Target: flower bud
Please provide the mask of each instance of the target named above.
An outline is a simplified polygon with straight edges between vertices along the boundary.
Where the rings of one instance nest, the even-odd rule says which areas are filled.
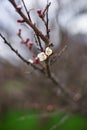
[[[34,64],[38,64],[39,62],[39,58],[37,56],[33,61]]]
[[[19,29],[17,33],[17,34],[20,38],[21,34],[21,29]]]
[[[37,9],[37,12],[40,18],[43,18],[43,14],[41,9]]]
[[[42,13],[41,9],[37,9],[38,16],[39,15]]]
[[[26,21],[22,19],[18,19],[17,22],[20,23],[24,23]]]
[[[31,51],[33,45],[32,41],[31,43],[29,43],[28,47]]]

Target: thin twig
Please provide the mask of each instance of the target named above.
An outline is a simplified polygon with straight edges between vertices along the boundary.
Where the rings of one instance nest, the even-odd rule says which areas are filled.
[[[50,38],[49,31],[50,33],[49,26],[49,21],[48,14],[49,8],[51,4],[51,2],[48,3],[48,0],[47,3],[47,4],[43,12],[43,16],[47,15],[46,16],[46,20],[44,17],[41,18],[45,25],[46,29],[46,35],[48,38],[49,39]],[[47,44],[47,46],[48,46],[48,45]]]
[[[22,0],[22,2],[24,6],[26,12],[30,21],[31,21],[31,19],[29,13],[25,4],[24,0]]]
[[[50,34],[49,36],[49,20],[48,15],[49,7],[51,3],[49,3],[49,5],[47,0],[47,5],[46,18],[46,28],[47,36],[49,39]]]
[[[0,32],[0,36],[4,41],[4,43],[10,47],[10,48],[21,60],[28,65],[30,65],[36,70],[41,71],[39,72],[44,73],[44,71],[38,67],[33,64],[32,64],[21,55],[18,51],[19,50],[15,50],[12,46]]]
[[[64,46],[60,51],[56,52],[54,53],[56,54],[53,54],[50,60],[50,65],[53,65],[58,58],[63,54],[68,47],[68,44]]]
[[[43,52],[43,49],[40,38],[38,35],[39,34],[36,34],[39,45],[41,52]]]
[[[47,4],[43,12],[44,16],[46,11],[47,11],[51,4],[51,3],[50,1],[48,5],[48,1],[47,0]]]

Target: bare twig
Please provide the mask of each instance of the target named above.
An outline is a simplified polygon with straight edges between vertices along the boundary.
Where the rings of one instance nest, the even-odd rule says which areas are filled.
[[[39,45],[41,51],[43,52],[43,49],[40,38],[38,35],[39,34],[36,34]]]
[[[22,0],[22,2],[24,6],[26,12],[30,21],[31,21],[31,19],[29,13],[25,4],[24,0]]]
[[[47,22],[46,27],[47,37],[49,38],[50,37],[49,32],[50,32],[49,29],[49,21],[48,14],[49,6],[51,5],[51,1],[48,5],[48,1],[47,3],[47,7],[46,16],[46,24]]]
[[[56,52],[54,53],[56,54],[53,54],[50,61],[50,65],[53,65],[58,58],[63,54],[68,47],[68,44],[66,44],[60,51]]]
[[[52,3],[47,1],[47,4],[43,12],[44,16],[45,14],[46,10],[47,11],[51,4]]]
[[[46,13],[46,21],[43,16],[42,18],[42,19],[45,25],[46,29],[46,35],[48,38],[49,39],[50,37],[49,32],[50,32],[49,27],[49,21],[48,14],[49,8],[51,4],[52,3],[47,1],[47,4],[43,12],[43,15],[44,17]],[[48,46],[48,45],[47,44],[47,46]]]

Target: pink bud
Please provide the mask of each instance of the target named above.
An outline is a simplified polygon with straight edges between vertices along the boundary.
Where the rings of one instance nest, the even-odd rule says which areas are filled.
[[[39,62],[39,58],[37,57],[33,60],[33,64],[38,64]]]
[[[17,34],[20,38],[21,34],[21,29],[19,29]]]
[[[41,9],[37,9],[37,14],[38,12],[39,17],[43,18],[43,14]]]
[[[33,43],[29,43],[28,47],[31,51],[33,44]]]
[[[41,9],[37,9],[38,16],[39,15],[42,13]]]
[[[17,22],[20,23],[24,23],[26,21],[22,19],[18,19]]]

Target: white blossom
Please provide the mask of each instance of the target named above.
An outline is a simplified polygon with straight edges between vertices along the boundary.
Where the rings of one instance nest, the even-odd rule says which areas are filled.
[[[45,51],[45,53],[48,57],[49,56],[52,54],[52,48],[51,50],[48,46]]]
[[[43,61],[47,59],[47,57],[45,53],[43,52],[39,53],[37,56],[41,62],[42,61]]]

